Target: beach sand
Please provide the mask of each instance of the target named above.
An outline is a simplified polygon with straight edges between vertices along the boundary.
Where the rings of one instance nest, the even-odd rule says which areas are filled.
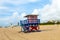
[[[13,27],[5,28],[0,28],[0,40],[60,40],[60,25],[41,25],[39,26],[41,31],[42,32],[35,32],[27,33],[21,32],[21,28],[19,27],[15,27],[11,28]]]

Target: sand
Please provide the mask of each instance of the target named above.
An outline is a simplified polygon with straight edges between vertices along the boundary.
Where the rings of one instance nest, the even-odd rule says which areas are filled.
[[[21,29],[20,27],[16,27],[10,28],[12,27],[6,28],[0,28],[0,40],[60,40],[60,25],[41,25],[39,26],[41,31],[42,32],[37,32],[25,33],[21,32],[20,33]]]

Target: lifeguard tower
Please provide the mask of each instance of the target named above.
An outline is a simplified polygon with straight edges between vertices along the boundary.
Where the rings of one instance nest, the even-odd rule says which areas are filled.
[[[24,17],[28,18],[25,20],[21,20],[20,23],[23,30],[23,32],[27,32],[38,31],[39,29],[40,19],[38,19],[38,15],[27,15]]]

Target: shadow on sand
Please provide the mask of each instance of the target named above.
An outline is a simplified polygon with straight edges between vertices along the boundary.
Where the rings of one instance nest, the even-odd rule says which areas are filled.
[[[17,33],[25,32],[23,33],[28,33],[37,32],[41,32],[41,30],[36,30],[38,31],[29,31],[23,32],[25,31],[20,31]]]
[[[51,31],[55,29],[43,29],[45,30],[40,30],[43,31]]]
[[[34,31],[28,32],[20,31],[17,33],[21,33],[21,32],[25,33],[29,33],[38,32],[49,31],[53,31],[55,29],[44,29],[42,30]]]

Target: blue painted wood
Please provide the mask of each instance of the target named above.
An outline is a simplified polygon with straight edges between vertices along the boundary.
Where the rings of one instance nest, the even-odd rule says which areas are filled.
[[[31,22],[31,23],[27,20],[20,21],[20,24],[32,24],[35,23],[33,24],[37,23],[35,24],[40,23],[40,19],[36,19],[38,20],[35,22]]]
[[[23,31],[28,30],[29,30],[29,27],[32,26],[38,26],[40,23],[40,19],[36,19],[37,20],[37,22],[33,22],[29,23],[29,20],[21,20],[20,23],[21,27],[25,30]],[[36,20],[34,19],[32,19],[32,20]]]

